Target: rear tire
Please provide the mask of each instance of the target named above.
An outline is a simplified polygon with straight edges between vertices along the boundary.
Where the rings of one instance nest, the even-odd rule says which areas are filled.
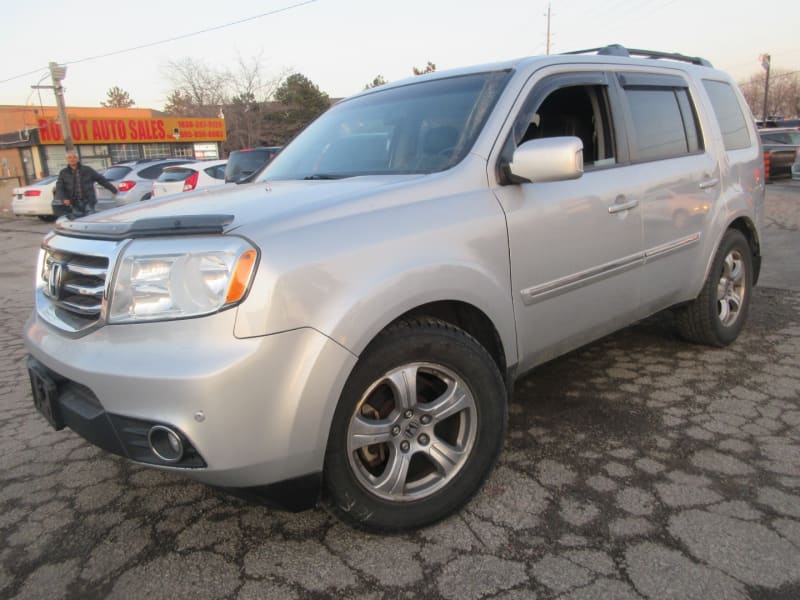
[[[468,333],[440,320],[423,318],[398,322],[377,337],[363,353],[346,384],[332,422],[325,459],[324,474],[327,506],[336,516],[352,525],[376,531],[404,530],[430,524],[450,514],[462,506],[477,492],[495,463],[503,446],[507,420],[506,389],[496,364],[484,348]]]
[[[744,235],[738,230],[730,229],[724,235],[713,261],[710,271],[699,296],[690,303],[677,311],[677,324],[681,336],[692,342],[719,347],[727,346],[736,339],[744,326],[748,316],[753,273],[752,262],[752,251]]]

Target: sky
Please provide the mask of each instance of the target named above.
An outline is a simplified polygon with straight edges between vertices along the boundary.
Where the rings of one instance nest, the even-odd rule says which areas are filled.
[[[167,63],[189,57],[212,68],[235,70],[240,61],[258,61],[265,82],[293,72],[301,73],[334,99],[358,93],[379,74],[389,82],[412,76],[412,67],[424,67],[430,60],[439,70],[547,53],[547,13],[550,6],[550,52],[555,53],[620,43],[630,48],[668,51],[703,57],[741,82],[760,72],[759,55],[769,53],[773,70],[800,71],[800,4],[795,0],[776,0],[765,4],[724,0],[455,0],[194,0],[190,2],[151,1],[113,3],[106,0],[83,0],[79,3],[50,0],[13,0],[13,9],[6,8],[0,27],[0,104],[53,106],[53,91],[30,86],[51,84],[47,67],[51,61],[68,65],[64,85],[67,106],[99,106],[110,87],[118,86],[128,92],[139,108],[162,109],[172,87]],[[757,14],[765,6],[769,14]]]

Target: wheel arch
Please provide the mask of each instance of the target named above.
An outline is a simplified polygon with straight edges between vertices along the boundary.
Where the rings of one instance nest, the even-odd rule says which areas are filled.
[[[399,316],[385,327],[384,330],[398,321],[411,318],[432,317],[451,324],[463,330],[477,340],[491,356],[504,379],[509,390],[513,382],[513,370],[509,368],[507,358],[499,332],[490,318],[482,311],[473,305],[465,302],[454,300],[443,300],[424,304],[414,308]]]
[[[752,260],[753,270],[752,285],[756,285],[760,274],[761,258],[761,245],[757,229],[752,220],[744,216],[740,216],[730,223],[727,229],[735,229],[742,233],[747,241],[752,253]],[[721,242],[721,238],[717,245]]]

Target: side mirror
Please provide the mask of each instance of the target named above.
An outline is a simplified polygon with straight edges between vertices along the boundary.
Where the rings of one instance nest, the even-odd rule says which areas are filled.
[[[519,146],[514,152],[512,160],[508,168],[514,182],[548,182],[577,179],[583,175],[583,143],[578,137],[564,137],[542,138],[528,141]]]

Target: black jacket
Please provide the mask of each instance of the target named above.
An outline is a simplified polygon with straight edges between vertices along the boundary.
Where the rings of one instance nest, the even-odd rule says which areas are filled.
[[[60,171],[55,189],[55,202],[62,205],[64,200],[71,200],[73,213],[84,213],[88,211],[93,211],[96,203],[96,196],[94,186],[95,181],[113,193],[117,193],[116,187],[105,178],[90,167],[77,163],[77,169],[73,170],[68,166]],[[80,194],[77,192],[80,187]]]

